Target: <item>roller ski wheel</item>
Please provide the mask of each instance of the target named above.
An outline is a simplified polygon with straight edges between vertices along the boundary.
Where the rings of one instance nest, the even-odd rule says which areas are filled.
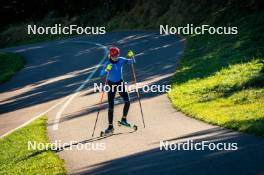
[[[113,135],[114,131],[114,129],[109,129],[111,130],[107,129],[105,131],[101,131],[100,136],[101,137],[105,137]]]
[[[124,127],[133,128],[134,131],[135,129],[135,131],[139,128],[135,125],[132,125],[126,122],[120,121],[118,121],[118,125],[119,127],[124,126]]]

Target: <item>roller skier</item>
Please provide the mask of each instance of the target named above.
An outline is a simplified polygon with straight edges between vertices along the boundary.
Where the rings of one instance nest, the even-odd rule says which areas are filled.
[[[102,76],[106,76],[106,83],[109,85],[110,89],[107,93],[108,99],[108,126],[105,130],[101,132],[101,136],[107,135],[111,135],[113,133],[114,129],[113,125],[114,105],[114,100],[116,92],[118,92],[123,99],[124,102],[123,113],[122,117],[120,121],[118,121],[118,126],[122,125],[128,127],[133,127],[136,131],[137,127],[128,123],[127,118],[127,117],[130,105],[130,101],[128,93],[125,87],[125,83],[123,79],[122,72],[122,68],[124,64],[133,64],[135,63],[134,54],[131,50],[128,52],[127,58],[123,57],[120,57],[120,52],[119,48],[115,47],[111,47],[110,49],[109,47],[109,58],[105,63],[101,71],[100,75]]]

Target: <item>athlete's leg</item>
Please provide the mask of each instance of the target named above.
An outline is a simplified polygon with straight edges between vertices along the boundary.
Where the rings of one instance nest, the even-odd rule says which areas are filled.
[[[113,121],[114,105],[114,101],[116,90],[112,85],[114,85],[110,82],[108,82],[108,85],[111,87],[109,92],[108,93],[108,119],[109,125],[113,125]]]
[[[120,96],[122,97],[124,102],[123,113],[123,117],[124,119],[127,115],[129,110],[130,105],[130,101],[128,92],[126,91],[124,82],[122,82],[122,87],[123,85],[122,91],[119,91]]]

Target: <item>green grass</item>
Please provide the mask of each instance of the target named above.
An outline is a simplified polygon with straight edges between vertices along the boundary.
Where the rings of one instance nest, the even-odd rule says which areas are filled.
[[[57,39],[62,39],[66,37],[65,35],[53,35],[49,34],[45,35],[34,35],[32,34],[28,35],[27,32],[27,24],[21,24],[14,26],[10,26],[9,28],[5,30],[0,32],[0,37],[1,41],[0,42],[0,46],[1,48],[12,47],[20,45],[37,43],[40,42],[49,41]]]
[[[234,23],[239,25],[239,35],[231,36],[211,36],[195,35],[187,38],[187,47],[184,56],[179,63],[175,74],[172,81],[172,90],[169,94],[169,97],[176,108],[190,116],[207,122],[213,124],[256,135],[264,136],[264,59],[263,55],[264,51],[264,45],[263,22],[264,13],[262,12],[257,14],[245,17]]]
[[[46,151],[34,150],[28,150],[28,141],[35,141],[38,143],[48,143],[48,138],[46,132],[46,123],[47,117],[42,117],[28,125],[16,131],[0,140],[0,174],[66,174],[66,171],[64,167],[64,163],[55,153],[50,150]]]
[[[27,34],[27,25],[34,25],[34,24],[38,26],[54,26],[54,24],[62,24],[66,26],[71,24],[75,24],[77,23],[73,19],[69,19],[65,17],[66,18],[45,18],[37,22],[29,21],[17,23],[15,24],[11,24],[0,31],[0,46],[1,48],[10,47],[27,44],[30,44],[40,42],[49,41],[57,39],[61,39],[71,36],[61,35],[54,35],[50,34],[40,35]]]
[[[0,84],[5,82],[9,80],[14,74],[24,66],[25,62],[25,61],[23,57],[17,54],[9,53],[0,53]]]

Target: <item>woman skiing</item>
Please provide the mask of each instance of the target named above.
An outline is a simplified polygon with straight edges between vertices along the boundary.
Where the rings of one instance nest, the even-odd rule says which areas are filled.
[[[131,49],[128,53],[128,57],[129,59],[123,57],[119,57],[120,52],[119,48],[115,47],[110,47],[109,50],[109,58],[105,63],[100,74],[102,76],[108,74],[107,84],[109,85],[110,89],[107,94],[108,96],[108,119],[109,125],[107,129],[106,128],[104,134],[109,134],[113,133],[114,129],[113,124],[114,102],[114,98],[117,91],[123,99],[124,101],[123,115],[121,119],[120,124],[127,126],[131,126],[130,125],[127,121],[127,115],[129,110],[130,104],[129,96],[127,91],[125,87],[125,83],[123,79],[122,72],[122,68],[124,64],[131,64],[135,63],[134,55]]]

